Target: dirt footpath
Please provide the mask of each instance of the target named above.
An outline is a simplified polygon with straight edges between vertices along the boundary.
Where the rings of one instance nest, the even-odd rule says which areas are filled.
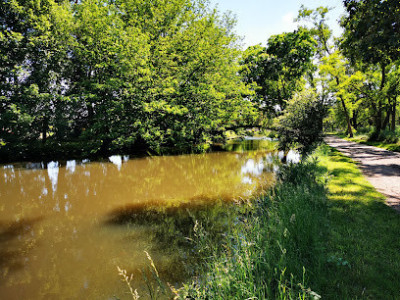
[[[347,141],[334,136],[328,136],[323,139],[328,145],[335,148],[344,154],[350,157],[359,163],[359,167],[370,182],[378,191],[387,197],[386,202],[388,205],[400,212],[400,154],[389,151],[379,148]]]

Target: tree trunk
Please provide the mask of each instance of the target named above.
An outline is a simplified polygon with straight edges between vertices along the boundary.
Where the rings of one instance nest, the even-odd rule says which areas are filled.
[[[354,129],[357,130],[358,127],[357,122],[357,118],[358,114],[356,110],[353,111],[352,124]]]
[[[388,110],[386,114],[386,116],[382,125],[382,129],[385,130],[389,123],[390,117],[392,112],[391,109],[391,105],[388,109]]]
[[[397,102],[396,95],[393,100],[392,109],[392,113],[391,118],[392,116],[391,125],[391,131],[395,132],[396,128],[396,110]]]
[[[283,150],[284,154],[283,152],[283,156],[281,160],[281,163],[286,164],[287,162],[287,158],[289,151],[287,150]]]
[[[47,134],[48,122],[48,118],[45,116],[43,116],[42,127],[42,143],[45,144],[47,139]]]
[[[347,132],[350,138],[354,137],[353,136],[353,132],[352,131],[350,118],[348,113],[346,105],[343,98],[341,96],[340,98],[345,115],[347,124]],[[339,87],[340,82],[338,77],[336,77],[336,82]]]
[[[382,61],[381,66],[381,72],[382,76],[381,80],[380,91],[377,108],[377,112],[375,120],[375,124],[376,130],[373,136],[374,139],[378,139],[380,132],[382,128],[382,110],[383,112],[382,104],[383,90],[385,86],[386,80],[386,65]]]
[[[349,116],[344,100],[341,97],[341,102],[345,113],[347,125],[347,131],[350,138],[354,137],[353,136],[352,127],[351,129],[351,124]]]
[[[375,131],[372,136],[372,140],[377,140],[380,134],[382,123],[382,110],[378,107],[378,110],[375,117]],[[379,106],[381,105],[377,105]]]

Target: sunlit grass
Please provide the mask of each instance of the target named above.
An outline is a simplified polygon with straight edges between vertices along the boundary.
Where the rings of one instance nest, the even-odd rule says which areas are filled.
[[[329,175],[328,185],[329,223],[329,233],[326,246],[328,260],[321,284],[322,288],[321,293],[326,299],[400,299],[400,243],[399,235],[400,229],[400,215],[384,204],[384,197],[374,189],[365,178],[352,160],[342,155],[334,149],[325,145],[319,148],[317,155],[319,159],[319,167]]]
[[[310,160],[317,158],[317,162],[310,162],[283,168],[276,186],[265,195],[251,202],[242,204],[242,209],[226,210],[228,217],[217,213],[215,217],[196,215],[193,220],[189,238],[190,246],[198,256],[197,262],[202,262],[196,273],[183,287],[166,285],[177,299],[320,299],[400,299],[400,215],[384,204],[384,197],[372,187],[352,160],[326,145],[322,145]],[[149,291],[158,291],[158,286],[162,286],[157,273],[155,284]],[[224,220],[223,231],[218,224],[218,220]],[[158,264],[151,261],[153,270]],[[134,289],[129,292],[134,297]]]
[[[200,276],[182,288],[178,294],[181,299],[318,299],[318,293],[309,287],[309,283],[314,281],[318,278],[325,259],[323,253],[323,243],[326,227],[324,223],[326,212],[325,190],[322,184],[316,181],[314,162],[300,165],[294,165],[283,169],[280,175],[281,180],[272,190],[249,205],[247,212],[238,215],[221,241],[223,245],[215,251],[208,252],[204,260],[204,267]],[[207,247],[209,242],[207,238],[206,228],[199,227],[195,232],[197,242]]]
[[[384,149],[395,152],[400,152],[400,141],[396,143],[390,142],[384,141],[386,140],[380,141],[373,141],[369,140],[369,135],[367,134],[355,134],[353,138],[349,138],[344,134],[335,134],[338,136],[346,140],[358,143],[376,147]]]

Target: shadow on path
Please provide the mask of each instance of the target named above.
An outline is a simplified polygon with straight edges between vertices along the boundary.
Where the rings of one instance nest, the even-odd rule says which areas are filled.
[[[388,205],[400,212],[400,154],[379,148],[367,145],[359,144],[341,139],[335,136],[328,136],[323,140],[330,146],[335,148],[342,153],[358,162],[360,168],[366,177],[375,188],[381,193],[387,197],[386,202]]]

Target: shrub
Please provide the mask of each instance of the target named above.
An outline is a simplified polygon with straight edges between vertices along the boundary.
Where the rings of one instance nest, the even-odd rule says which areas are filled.
[[[322,139],[323,118],[326,110],[322,102],[318,98],[317,94],[311,90],[306,90],[297,94],[287,103],[287,107],[284,114],[279,119],[278,125],[279,139],[280,139],[279,144],[280,149],[286,151],[290,149],[298,149],[303,159],[314,150],[317,145]]]

